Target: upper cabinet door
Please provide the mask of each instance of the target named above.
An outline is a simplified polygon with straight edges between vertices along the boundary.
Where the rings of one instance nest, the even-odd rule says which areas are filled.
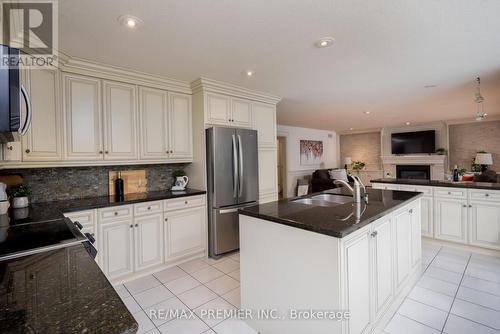
[[[276,125],[276,107],[272,105],[260,103],[253,103],[252,107],[253,117],[253,128],[258,131],[258,143],[259,147],[276,147],[276,138],[277,134]]]
[[[192,117],[191,96],[185,94],[169,93],[169,135],[170,158],[192,158],[193,154],[192,141]]]
[[[23,155],[23,161],[54,161],[61,160],[62,153],[61,136],[61,119],[59,99],[59,78],[57,70],[25,70],[25,86],[29,91],[28,93],[31,101],[32,115],[31,125],[25,137],[22,137],[24,150]]]
[[[252,128],[252,117],[251,102],[247,100],[232,98],[231,101],[232,104],[231,109],[232,110],[231,125],[242,127],[247,127]]]
[[[141,134],[140,138],[141,144],[141,159],[166,159],[169,153],[168,142],[168,119],[167,96],[167,92],[161,90],[146,88],[140,88],[139,92],[140,98],[140,128]]]
[[[231,98],[228,96],[211,93],[207,93],[206,96],[207,120],[207,123],[211,124],[220,125],[229,125],[229,121],[231,113]]]
[[[105,131],[104,160],[133,160],[138,158],[137,150],[136,131],[136,86],[122,83],[106,81],[104,83],[104,127]]]
[[[84,76],[63,74],[64,87],[65,129],[65,160],[102,160],[103,156],[102,148],[101,91],[101,85],[100,80]]]

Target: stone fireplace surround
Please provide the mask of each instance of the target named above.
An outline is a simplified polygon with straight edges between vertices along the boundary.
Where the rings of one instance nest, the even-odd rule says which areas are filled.
[[[446,155],[400,155],[402,156],[394,155],[390,155],[388,156],[382,156],[381,158],[383,166],[384,177],[391,178],[396,178],[396,165],[426,165],[430,166],[431,174],[431,180],[445,180],[445,163]]]

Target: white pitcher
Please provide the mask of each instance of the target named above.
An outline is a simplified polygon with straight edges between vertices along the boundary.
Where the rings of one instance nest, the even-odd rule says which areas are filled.
[[[6,214],[8,209],[10,205],[10,203],[8,199],[8,196],[6,192],[6,184],[0,182],[0,215]]]
[[[179,176],[181,177],[176,177],[175,186],[183,189],[186,187],[189,181],[189,178],[186,176]]]

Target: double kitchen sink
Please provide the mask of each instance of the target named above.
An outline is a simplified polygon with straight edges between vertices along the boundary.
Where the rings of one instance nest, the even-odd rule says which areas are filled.
[[[329,207],[338,206],[343,204],[352,203],[353,201],[353,196],[324,193],[323,194],[315,195],[310,197],[293,200],[293,202],[308,205],[325,207]]]

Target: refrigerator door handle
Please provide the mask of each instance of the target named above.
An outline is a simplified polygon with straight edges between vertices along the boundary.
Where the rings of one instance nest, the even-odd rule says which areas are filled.
[[[238,160],[237,156],[238,156],[237,150],[236,139],[234,133],[232,136],[233,160],[233,197],[237,198],[238,194],[238,179],[239,175],[238,168]]]
[[[241,137],[242,136],[238,135],[238,139],[239,157],[239,195],[237,196],[241,197],[242,196],[243,188],[243,163],[243,150],[242,146]]]

